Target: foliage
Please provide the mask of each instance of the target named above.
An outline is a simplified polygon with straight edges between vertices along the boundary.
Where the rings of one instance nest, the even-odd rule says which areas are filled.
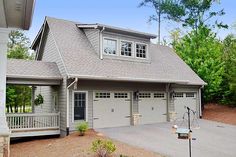
[[[25,106],[31,104],[31,88],[27,86],[13,85],[8,85],[7,88],[7,99],[6,104],[7,112],[13,112],[13,108],[14,108],[14,112],[18,112],[18,109],[20,106],[21,112],[26,112],[25,110]],[[13,59],[11,58],[18,59],[24,59],[28,60],[33,59],[33,54],[30,54],[29,51],[29,46],[30,42],[28,38],[25,36],[23,32],[19,31],[11,31],[11,33],[9,35],[8,49],[7,56],[8,58]]]
[[[15,90],[15,89],[10,86],[7,86],[6,91],[6,96],[7,94],[6,99],[6,105],[7,111],[9,114],[11,108],[11,113],[12,111],[13,113],[12,108],[15,104],[15,101],[17,97]]]
[[[94,141],[93,140],[91,150],[96,153],[97,156],[100,157],[107,157],[111,154],[116,150],[116,147],[114,143],[113,145],[113,142],[109,140],[104,140],[98,139]]]
[[[225,63],[225,71],[223,79],[222,88],[223,86],[223,97],[222,102],[233,106],[236,106],[236,38],[235,36],[231,34],[226,37],[223,42],[224,46],[224,50],[223,59]]]
[[[40,94],[38,94],[35,99],[34,102],[34,103],[36,106],[40,105],[44,103],[44,99],[42,95]]]
[[[17,31],[11,31],[9,35],[8,49],[8,53],[7,54],[8,58],[20,59],[24,59],[31,60],[34,58],[33,54],[31,54],[29,53],[30,41],[24,34],[23,32],[19,31],[15,30]]]
[[[89,127],[88,126],[88,122],[83,122],[79,123],[76,127],[77,131],[79,131],[81,136],[83,136],[88,129]]]
[[[181,23],[183,27],[188,27],[191,31],[194,30],[197,32],[200,27],[204,27],[215,28],[215,27],[222,28],[228,28],[228,25],[223,24],[223,23],[216,20],[215,20],[213,24],[212,21],[216,17],[224,15],[225,13],[223,9],[218,11],[212,11],[212,6],[217,3],[220,3],[220,0],[142,0],[142,1],[139,6],[147,6],[152,7],[155,11],[155,13],[149,17],[149,22],[152,21],[157,21],[158,23],[158,42],[160,45],[160,32],[161,18],[162,18],[180,23]],[[212,24],[211,25],[207,23],[209,20]],[[165,45],[165,40],[164,43]]]
[[[199,32],[193,31],[186,35],[181,39],[176,41],[173,45],[174,49],[175,49],[177,54],[200,76],[207,84],[204,89],[204,97],[206,101],[218,100],[222,98],[221,93],[222,90],[221,85],[223,80],[224,70],[224,62],[222,59],[223,49],[223,45],[220,41],[216,39],[216,34],[212,32],[209,28],[203,27],[199,27]]]
[[[172,20],[177,22],[181,22],[184,27],[189,27],[193,30],[198,30],[198,28],[203,27],[209,27],[210,25],[206,23],[211,20],[215,17],[224,15],[225,13],[223,9],[218,11],[212,11],[212,6],[217,3],[220,3],[220,1],[212,0],[164,0],[162,7],[163,11],[163,12],[168,20]],[[215,23],[210,26],[216,27],[216,26],[220,28],[228,28],[228,26],[222,23],[215,20]]]
[[[6,92],[6,108],[8,113],[11,112],[11,113],[16,112],[26,112],[26,106],[30,106],[31,104],[31,89],[32,88],[19,85],[7,85]],[[18,110],[19,109],[21,110]]]
[[[159,19],[158,15],[162,15],[164,18],[168,18],[170,13],[167,12],[170,11],[171,11],[171,15],[176,17],[176,18],[184,15],[184,9],[177,5],[179,4],[174,2],[176,1],[170,0],[144,0],[139,4],[140,8],[142,6],[150,6],[154,8],[155,10],[155,14],[154,14],[149,17],[149,21],[158,21]]]
[[[139,7],[148,6],[152,6],[150,7],[154,8],[155,12],[153,15],[149,16],[149,18],[148,22],[155,21],[159,22],[158,23],[158,41],[159,45],[161,41],[160,37],[161,27],[160,29],[161,25],[161,19],[165,14],[164,8],[165,6],[165,2],[167,1],[163,0],[143,0],[139,5]]]

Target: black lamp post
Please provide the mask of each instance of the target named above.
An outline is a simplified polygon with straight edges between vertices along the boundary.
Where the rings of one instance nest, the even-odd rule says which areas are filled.
[[[191,132],[190,119],[190,113],[191,109],[188,107],[187,107],[188,121],[188,128],[190,132],[191,135],[192,130]],[[189,143],[189,157],[191,157],[191,136],[190,134]]]

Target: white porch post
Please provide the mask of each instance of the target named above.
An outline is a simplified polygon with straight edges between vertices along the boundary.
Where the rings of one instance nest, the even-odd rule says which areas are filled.
[[[7,61],[7,49],[8,35],[10,31],[9,29],[1,28],[0,29],[0,134],[9,134],[9,130],[6,121],[5,111],[6,95],[6,79]]]
[[[34,102],[35,98],[35,86],[32,86],[31,100],[32,113],[35,113],[35,106]]]

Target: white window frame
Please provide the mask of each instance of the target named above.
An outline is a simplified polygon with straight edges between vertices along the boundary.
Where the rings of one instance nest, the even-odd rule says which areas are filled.
[[[119,40],[115,38],[109,37],[105,37],[107,36],[103,37],[102,44],[102,53],[103,55],[114,56],[118,56],[119,54]],[[116,41],[116,54],[108,54],[104,53],[104,41],[105,39],[110,40],[112,40]]]
[[[72,92],[72,123],[83,121],[89,122],[88,121],[88,91],[74,90]],[[86,107],[85,111],[86,110],[85,120],[74,120],[74,94],[76,93],[86,93],[86,100],[85,109]]]
[[[119,55],[123,57],[131,58],[132,57],[133,59],[134,55],[134,50],[135,42],[128,40],[122,40],[124,39],[120,40],[119,45]],[[131,52],[131,56],[122,55],[121,52],[122,48],[121,45],[122,47],[122,42],[125,42],[132,43]]]
[[[148,44],[140,42],[135,42],[134,55],[135,53],[134,57],[135,55],[135,58],[142,59],[148,59],[149,58],[149,54],[148,51],[149,47]],[[136,46],[138,44],[145,45],[146,47],[146,57],[145,58],[139,57],[137,57]]]

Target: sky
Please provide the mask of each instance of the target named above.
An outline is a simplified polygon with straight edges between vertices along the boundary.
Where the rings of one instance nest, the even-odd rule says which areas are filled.
[[[33,41],[39,30],[46,16],[64,19],[82,23],[100,23],[119,27],[126,28],[148,33],[157,34],[157,23],[155,22],[149,23],[147,22],[150,15],[154,14],[154,10],[150,7],[143,7],[139,8],[138,6],[141,0],[36,0],[35,8],[33,18],[32,25],[29,31],[26,31],[26,35],[30,38],[31,42]],[[221,4],[213,6],[213,10],[218,10],[223,9],[226,13],[225,15],[218,18],[219,21],[222,21],[230,26],[236,21],[236,0],[221,0]],[[161,38],[168,40],[169,36],[169,32],[178,26],[176,23],[166,20],[162,20],[161,34]],[[222,39],[228,34],[235,31],[231,28],[227,30],[223,29],[219,30],[213,30],[218,33],[218,37]]]

